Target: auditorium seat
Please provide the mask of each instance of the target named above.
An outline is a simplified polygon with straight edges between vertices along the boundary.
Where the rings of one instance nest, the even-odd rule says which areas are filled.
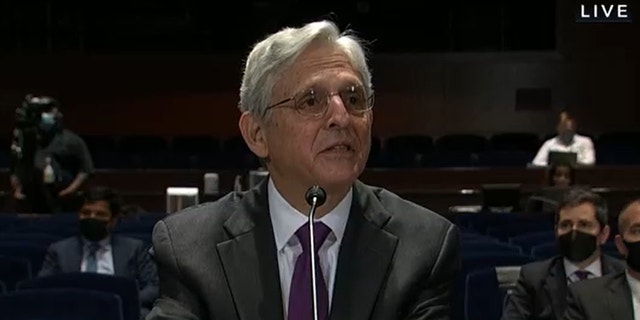
[[[541,144],[539,136],[535,133],[517,132],[511,132],[509,133],[498,133],[490,137],[489,142],[489,149],[496,151],[521,151],[536,152],[539,148]]]
[[[118,150],[116,140],[114,137],[107,135],[81,135],[86,144],[92,156],[95,168],[115,168],[120,167],[119,163]]]
[[[536,232],[541,232],[545,231],[554,230],[554,224],[549,221],[534,221],[536,222],[513,223],[500,226],[492,226],[487,228],[486,234],[491,237],[495,237],[501,241],[508,241],[509,238],[519,235],[527,233]]]
[[[122,303],[122,310],[123,320],[139,320],[140,316],[140,302],[138,292],[138,286],[135,280],[128,278],[117,276],[92,273],[66,273],[23,281],[18,284],[18,291],[29,292],[33,290],[51,289],[70,288],[84,290],[89,290],[112,294],[118,296]]]
[[[478,155],[477,165],[484,167],[524,167],[533,160],[536,154],[534,152],[526,150],[489,150]]]
[[[11,291],[15,290],[18,282],[31,279],[33,275],[33,271],[30,262],[24,258],[12,257],[0,256],[0,281],[3,282],[7,290]]]
[[[46,290],[36,290],[20,292],[14,292],[8,295],[0,296],[0,316],[13,320],[56,319],[75,320],[123,320],[122,313],[122,302],[120,298],[113,294],[88,290],[66,289],[48,289]]]
[[[599,165],[635,165],[640,164],[640,132],[630,131],[613,131],[600,134],[596,143],[596,160]]]
[[[238,135],[224,140],[222,147],[224,157],[222,165],[222,168],[229,169],[254,169],[259,166],[259,162],[256,156],[251,151],[246,144],[242,136]]]
[[[461,246],[462,254],[473,253],[511,253],[518,254],[522,253],[521,248],[513,245],[508,244],[495,241],[476,241],[461,241]]]
[[[450,134],[439,137],[435,142],[435,148],[437,152],[465,152],[477,154],[487,150],[488,141],[485,137],[473,134]]]
[[[477,160],[477,156],[475,154],[465,151],[456,151],[452,150],[448,151],[444,150],[440,150],[422,157],[422,166],[426,167],[437,168],[469,167],[474,166]]]
[[[523,253],[527,254],[531,253],[531,249],[537,245],[555,241],[555,232],[552,230],[547,230],[543,231],[526,233],[514,236],[509,238],[508,243],[522,248]]]
[[[31,266],[31,269],[35,272],[39,271],[46,253],[48,246],[44,245],[26,242],[16,241],[0,241],[0,256],[16,258],[20,258],[28,260]]]
[[[433,141],[432,137],[424,135],[398,135],[386,139],[384,146],[385,159],[387,164],[392,167],[405,168],[422,166],[422,157],[432,152],[433,148]]]
[[[464,304],[464,320],[497,320],[501,318],[503,303],[506,295],[500,289],[495,267],[490,267],[473,271],[468,274],[466,278]]]
[[[62,239],[62,237],[55,235],[43,233],[5,233],[0,233],[0,242],[17,242],[30,243],[40,245],[49,245],[53,243]]]
[[[222,154],[221,145],[221,141],[210,136],[198,135],[194,136],[181,136],[173,138],[170,148],[171,150],[171,165],[176,168],[199,169],[204,169],[220,167]]]
[[[372,168],[380,167],[384,167],[382,156],[382,148],[381,139],[376,136],[371,136],[371,144],[370,151],[367,163],[367,167]]]
[[[166,168],[168,164],[169,149],[167,140],[163,137],[150,135],[133,135],[121,137],[119,147],[120,155],[129,162],[124,164],[127,168],[141,169],[152,168],[150,169],[161,168]]]

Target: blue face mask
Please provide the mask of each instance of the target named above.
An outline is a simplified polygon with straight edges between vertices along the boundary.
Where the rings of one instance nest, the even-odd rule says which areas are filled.
[[[56,124],[55,115],[52,113],[42,113],[41,116],[40,128],[44,131],[49,131],[54,128],[55,124]]]

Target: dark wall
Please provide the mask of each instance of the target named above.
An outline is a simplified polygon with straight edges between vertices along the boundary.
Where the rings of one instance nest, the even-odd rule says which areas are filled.
[[[374,80],[376,90],[375,131],[382,136],[404,133],[423,133],[436,136],[452,132],[470,132],[484,134],[505,131],[528,131],[545,134],[553,130],[556,112],[568,106],[578,117],[581,129],[596,133],[609,130],[636,129],[640,126],[640,105],[638,101],[639,43],[638,19],[631,24],[575,24],[576,1],[558,1],[557,51],[549,52],[515,52],[377,55],[373,58]],[[0,130],[8,134],[12,123],[13,110],[27,91],[53,95],[62,101],[66,124],[81,134],[157,134],[169,136],[187,134],[209,134],[227,136],[237,133],[238,112],[236,108],[242,58],[238,56],[190,55],[117,55],[4,57],[0,61]],[[517,88],[548,88],[552,91],[550,104],[546,110],[538,111],[515,110]],[[413,41],[430,41],[419,37],[419,29]]]

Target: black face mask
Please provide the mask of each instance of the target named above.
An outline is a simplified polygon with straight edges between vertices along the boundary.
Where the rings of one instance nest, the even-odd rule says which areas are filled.
[[[107,237],[109,233],[107,226],[109,221],[88,218],[79,220],[79,226],[81,235],[90,241],[94,242],[99,241]]]
[[[579,231],[573,231],[562,235],[557,238],[557,243],[561,254],[567,259],[572,262],[582,262],[591,256],[597,248],[597,236]]]
[[[625,246],[627,249],[627,255],[626,259],[628,267],[634,270],[635,271],[640,272],[640,241],[632,242],[630,242],[624,241]]]

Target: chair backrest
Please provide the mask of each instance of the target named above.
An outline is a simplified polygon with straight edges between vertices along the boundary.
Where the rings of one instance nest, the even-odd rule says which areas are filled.
[[[521,247],[524,253],[529,253],[531,250],[531,248],[537,245],[547,243],[555,240],[555,233],[552,229],[547,231],[532,232],[519,235],[509,238],[508,243],[514,245]]]
[[[123,320],[122,313],[122,303],[121,298],[114,294],[89,290],[67,289],[48,289],[44,290],[33,290],[21,292],[15,292],[11,294],[0,296],[0,314],[3,318],[16,320],[50,319],[83,320],[89,319],[94,320]]]
[[[6,241],[31,243],[39,245],[49,245],[53,243],[62,239],[62,237],[50,234],[42,233],[4,233],[0,235],[0,241],[4,242]]]
[[[464,305],[464,320],[496,320],[500,319],[502,312],[502,303],[504,298],[500,290],[495,268],[483,268],[469,273],[466,278]]]
[[[0,280],[6,285],[6,289],[10,290],[14,290],[18,282],[25,280],[31,279],[33,273],[30,262],[27,259],[21,258],[8,257],[0,256]]]
[[[65,273],[56,275],[24,281],[18,284],[18,290],[48,289],[51,288],[72,288],[107,292],[118,295],[122,299],[123,320],[138,320],[140,317],[140,304],[138,288],[136,281],[132,279],[116,276],[92,273]]]
[[[47,250],[47,245],[31,243],[25,243],[17,241],[13,241],[9,242],[0,241],[0,256],[2,256],[27,259],[30,262],[32,270],[38,270],[40,269],[45,255]]]

